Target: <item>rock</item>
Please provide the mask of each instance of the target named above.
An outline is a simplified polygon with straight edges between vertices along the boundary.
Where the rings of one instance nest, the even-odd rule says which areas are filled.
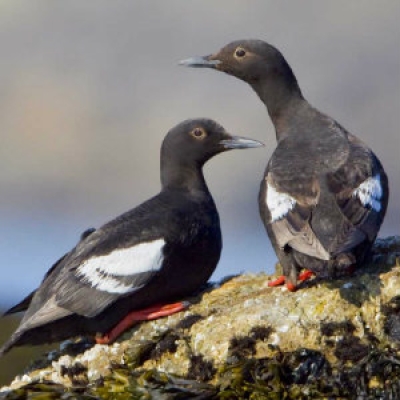
[[[188,398],[204,399],[213,398],[232,399],[237,398],[268,399],[302,399],[319,397],[372,398],[400,398],[400,236],[376,240],[370,263],[349,278],[332,281],[320,281],[316,279],[301,285],[298,291],[293,293],[283,288],[270,288],[266,285],[274,277],[263,274],[231,277],[218,284],[209,285],[200,295],[191,299],[193,304],[188,310],[163,319],[143,323],[132,330],[112,346],[96,345],[86,350],[87,342],[82,342],[82,353],[71,356],[71,345],[77,351],[80,345],[71,343],[52,353],[24,375],[15,379],[9,386],[1,389],[0,398],[9,399],[25,398],[33,393],[56,398],[64,396],[66,390],[77,398],[99,397],[107,398],[118,392],[121,398],[152,398],[163,399]]]

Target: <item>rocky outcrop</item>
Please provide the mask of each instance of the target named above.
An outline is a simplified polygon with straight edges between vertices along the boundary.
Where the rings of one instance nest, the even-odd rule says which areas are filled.
[[[264,274],[235,276],[209,286],[198,296],[192,299],[192,306],[187,310],[169,317],[140,324],[112,346],[98,345],[93,346],[85,341],[64,343],[62,347],[36,363],[25,375],[18,377],[0,393],[0,398],[11,399],[22,398],[40,392],[40,396],[56,398],[68,395],[85,398],[89,396],[104,398],[206,399],[211,398],[233,399],[237,398],[266,399],[353,398],[357,399],[382,398],[400,398],[400,236],[376,241],[372,262],[349,278],[333,281],[320,281],[315,279],[302,285],[297,292],[292,293],[283,288],[270,288],[266,285],[273,277]]]

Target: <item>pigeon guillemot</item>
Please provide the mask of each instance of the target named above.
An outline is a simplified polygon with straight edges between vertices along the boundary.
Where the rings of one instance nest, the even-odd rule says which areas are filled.
[[[57,262],[49,271],[39,288],[8,313],[26,310],[20,325],[8,341],[0,350],[0,356],[14,346],[52,342],[80,335],[97,335],[97,343],[110,343],[136,321],[152,319],[182,310],[185,306],[184,302],[171,303],[190,295],[206,283],[216,267],[220,257],[222,242],[218,212],[204,179],[202,168],[205,162],[217,154],[232,149],[260,147],[262,143],[246,138],[231,136],[217,123],[208,119],[185,120],[169,131],[163,142],[161,150],[161,178],[162,188],[159,194],[97,229],[86,231],[77,245]]]
[[[221,71],[247,82],[254,90],[266,106],[276,131],[277,147],[268,163],[261,185],[259,197],[260,214],[282,267],[285,275],[270,283],[270,287],[285,283],[289,290],[295,290],[298,280],[305,280],[312,274],[329,278],[344,275],[364,262],[376,237],[385,215],[389,196],[388,181],[384,169],[375,154],[359,139],[348,132],[333,119],[312,107],[304,98],[291,68],[282,55],[276,48],[260,40],[240,40],[228,44],[215,54],[183,60],[180,64],[192,67],[205,67]],[[309,270],[298,275],[303,268]]]

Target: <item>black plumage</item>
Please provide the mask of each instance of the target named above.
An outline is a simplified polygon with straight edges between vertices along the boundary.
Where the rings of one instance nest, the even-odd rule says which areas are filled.
[[[79,335],[106,334],[123,320],[129,313],[179,300],[199,289],[211,277],[220,257],[222,243],[218,212],[204,179],[202,168],[205,162],[217,154],[230,149],[258,147],[263,144],[253,140],[231,136],[216,122],[206,119],[196,119],[182,122],[169,132],[163,142],[161,150],[161,193],[95,230],[86,231],[77,245],[59,260],[49,270],[39,288],[8,312],[26,311],[19,327],[0,351],[0,356],[14,346],[43,343],[60,340]]]
[[[330,278],[343,275],[364,262],[376,237],[385,215],[389,194],[387,176],[378,158],[363,142],[347,131],[334,120],[311,106],[303,96],[291,68],[282,55],[276,48],[260,40],[240,40],[228,44],[215,54],[203,57],[194,57],[180,62],[185,66],[211,68],[239,78],[251,86],[266,106],[276,132],[277,146],[267,166],[261,185],[259,197],[260,214],[284,272],[285,279],[279,279],[276,283],[286,282],[289,289],[294,290],[297,283],[299,270],[305,268],[320,276]]]

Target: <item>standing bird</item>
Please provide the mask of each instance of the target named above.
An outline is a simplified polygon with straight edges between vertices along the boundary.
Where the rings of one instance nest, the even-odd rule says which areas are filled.
[[[205,284],[215,269],[220,257],[222,242],[218,212],[206,184],[202,170],[204,163],[217,154],[232,149],[250,148],[263,146],[260,142],[230,135],[217,123],[208,119],[185,120],[169,131],[163,142],[161,150],[161,193],[95,230],[85,232],[76,246],[64,256],[49,270],[39,288],[8,312],[26,311],[19,327],[0,350],[0,356],[14,346],[52,342],[79,335],[97,335],[97,343],[110,343],[137,321],[153,319],[185,309],[185,302],[171,303],[190,295]]]
[[[378,158],[362,141],[348,132],[334,120],[311,106],[304,98],[291,68],[282,55],[276,48],[260,40],[240,40],[228,44],[215,54],[183,60],[180,64],[192,67],[205,67],[221,71],[247,82],[254,90],[266,106],[276,131],[277,146],[267,165],[260,189],[259,198],[260,215],[285,274],[269,284],[275,286],[285,283],[289,290],[294,291],[299,280],[304,280],[314,274],[328,279],[348,274],[365,260],[376,237],[385,215],[389,194],[387,176]],[[302,268],[307,270],[299,275]]]

